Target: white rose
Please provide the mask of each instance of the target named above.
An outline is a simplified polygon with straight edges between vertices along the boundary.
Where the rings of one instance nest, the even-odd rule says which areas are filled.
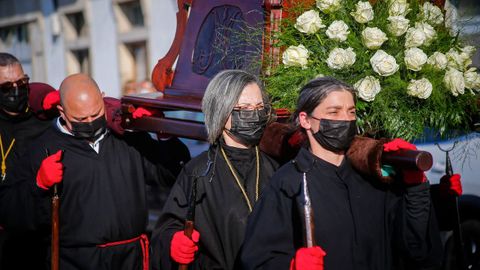
[[[450,35],[452,36],[456,36],[458,32],[457,19],[458,15],[457,10],[455,6],[451,4],[449,0],[446,0],[445,3],[444,10],[445,8],[445,26],[448,30]]]
[[[427,63],[433,67],[439,70],[442,70],[446,68],[448,62],[447,58],[444,53],[439,52],[435,52],[428,58]]]
[[[331,39],[342,42],[346,40],[349,33],[349,28],[347,24],[340,20],[336,20],[331,23],[326,32],[327,36]]]
[[[305,12],[297,18],[296,23],[294,26],[297,30],[303,33],[310,34],[316,33],[320,28],[324,28],[327,27],[323,24],[318,12],[314,10],[310,10]]]
[[[396,36],[400,36],[402,35],[408,30],[409,26],[409,20],[402,16],[391,16],[387,18],[390,23],[387,26],[388,31],[393,35]]]
[[[349,48],[345,49],[339,48],[335,48],[330,52],[327,60],[327,64],[330,68],[338,70],[349,67],[355,63],[356,59],[356,55],[353,51],[353,49],[349,47]]]
[[[415,24],[415,28],[422,30],[425,35],[425,40],[423,45],[428,46],[429,46],[436,37],[437,34],[435,30],[432,26],[425,22],[418,22]]]
[[[366,76],[366,77],[358,81],[354,84],[354,88],[358,91],[358,96],[362,99],[369,102],[374,100],[376,95],[380,92],[381,88],[380,83],[378,79],[372,76]]]
[[[410,48],[405,51],[405,55],[404,59],[407,69],[409,69],[415,71],[420,71],[425,63],[426,63],[428,58],[427,56],[421,49],[417,48]]]
[[[464,74],[465,86],[465,88],[472,90],[480,91],[480,76],[477,72],[477,69],[472,67],[473,68],[468,69]]]
[[[443,14],[440,8],[427,1],[423,5],[422,9],[421,10],[421,16],[423,20],[433,25],[438,25],[442,23],[443,23]]]
[[[370,62],[374,71],[378,74],[382,76],[389,76],[395,73],[399,69],[399,65],[396,62],[395,58],[382,50],[378,50],[372,57],[370,60]]]
[[[370,28],[372,27],[366,27],[362,32],[362,41],[365,46],[369,49],[376,49],[380,48],[383,43],[388,39],[385,33],[378,28],[376,27]]]
[[[409,48],[412,47],[418,47],[424,44],[426,37],[425,33],[420,29],[419,29],[412,27],[408,29],[406,35],[405,47]]]
[[[450,90],[453,96],[457,96],[460,94],[464,94],[465,85],[465,81],[463,75],[463,73],[453,68],[449,68],[444,77],[444,83],[446,87]]]
[[[460,70],[463,70],[463,60],[459,53],[453,48],[451,48],[446,54],[446,55],[448,62],[448,67]]]
[[[467,52],[458,53],[458,51],[453,48],[451,48],[446,54],[446,56],[448,60],[448,67],[449,67],[462,71],[466,69],[472,62],[471,58],[469,56]]]
[[[355,12],[350,13],[358,23],[366,23],[374,19],[374,12],[371,5],[368,1],[364,2],[359,1],[356,5],[356,9]]]
[[[433,87],[429,80],[425,78],[423,78],[419,80],[411,80],[407,88],[407,94],[411,95],[412,96],[417,97],[421,99],[426,99],[431,95]]]
[[[301,69],[306,69],[308,61],[309,53],[308,49],[306,49],[302,44],[298,46],[291,46],[285,50],[282,56],[283,60],[283,64],[286,66],[298,66],[303,68]]]
[[[316,0],[316,5],[319,9],[325,13],[330,13],[338,10],[341,8],[342,0]]]
[[[471,58],[474,54],[476,50],[477,49],[473,46],[466,46],[461,49],[461,53],[464,53],[466,57]]]
[[[406,16],[410,10],[409,7],[408,3],[407,3],[403,1],[391,1],[389,4],[389,16]]]

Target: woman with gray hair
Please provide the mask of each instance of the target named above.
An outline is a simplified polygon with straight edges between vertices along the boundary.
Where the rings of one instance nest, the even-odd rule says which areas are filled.
[[[186,164],[178,178],[165,205],[152,238],[153,254],[152,253],[153,269],[177,269],[179,264],[191,264],[190,269],[234,269],[238,253],[243,241],[247,218],[268,180],[278,166],[275,161],[259,150],[258,146],[264,130],[272,116],[266,95],[261,87],[261,82],[254,76],[242,70],[226,70],[217,74],[208,85],[202,101],[202,110],[205,116],[205,123],[211,148]],[[194,230],[191,237],[184,235],[184,223],[188,213],[194,212]]]

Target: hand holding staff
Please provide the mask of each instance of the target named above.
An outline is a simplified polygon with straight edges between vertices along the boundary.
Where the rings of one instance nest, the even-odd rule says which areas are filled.
[[[209,160],[206,167],[205,171],[201,175],[197,176],[193,176],[192,187],[189,202],[188,210],[184,226],[184,230],[178,232],[174,234],[171,244],[171,256],[179,265],[179,270],[187,270],[190,263],[193,262],[195,253],[198,249],[198,244],[200,236],[199,232],[194,229],[195,211],[196,200],[197,192],[197,182],[200,177],[205,177],[210,170],[213,163],[211,160]]]
[[[456,193],[456,196],[450,197],[451,201],[448,202],[453,203],[453,211],[452,211],[454,223],[453,231],[454,243],[456,253],[457,261],[456,259],[457,265],[457,269],[463,270],[468,269],[466,263],[466,259],[464,251],[464,244],[462,232],[461,227],[461,221],[459,212],[458,201],[458,197]],[[443,176],[441,180],[440,185],[445,184],[441,182],[447,181],[451,181],[452,176],[454,176],[453,170],[449,153],[456,146],[456,141],[451,149],[442,149],[437,143],[437,147],[442,151],[446,153],[445,176]],[[461,191],[461,185],[460,188]]]
[[[189,204],[189,208],[187,213],[187,217],[185,221],[184,228],[184,235],[193,240],[192,236],[194,231],[194,225],[195,209],[195,205],[197,189],[197,177],[195,177],[193,181],[191,194]],[[180,264],[178,269],[181,270],[187,270],[188,268],[188,264]],[[198,248],[194,251],[198,250]],[[197,241],[195,242],[198,242],[198,238]]]
[[[320,247],[316,245],[314,234],[314,225],[313,212],[311,202],[306,175],[306,172],[303,172],[302,191],[303,198],[303,202],[302,206],[304,215],[304,234],[305,248],[301,248],[297,250],[295,256],[291,261],[290,266],[290,270],[310,269],[323,270],[324,263],[323,259],[326,254],[324,250]]]
[[[60,199],[59,199],[57,183],[61,181],[63,177],[63,166],[61,162],[63,151],[59,150],[56,154],[50,156],[48,149],[45,149],[46,157],[43,161],[37,174],[37,184],[40,188],[47,189],[53,186],[53,192],[51,204],[52,213],[51,214],[52,232],[51,241],[51,270],[59,270],[59,213]]]

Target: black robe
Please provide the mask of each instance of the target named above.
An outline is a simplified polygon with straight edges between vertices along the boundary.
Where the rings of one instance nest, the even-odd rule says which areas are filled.
[[[440,239],[430,200],[428,183],[405,188],[400,185],[386,186],[364,178],[352,168],[347,158],[337,167],[315,156],[303,147],[294,161],[282,166],[275,174],[249,218],[244,245],[241,254],[242,269],[288,269],[297,249],[304,246],[303,227],[303,211],[298,207],[303,205],[302,180],[303,175],[297,168],[308,173],[306,174],[312,205],[315,226],[314,231],[316,244],[324,249],[327,254],[324,259],[325,270],[348,270],[357,269],[382,270],[393,269],[397,266],[407,269],[415,269],[421,266],[435,266],[441,263],[441,248]]]
[[[170,270],[179,267],[170,257],[170,245],[173,234],[178,231],[183,230],[184,223],[187,213],[193,178],[198,177],[195,214],[195,229],[200,232],[199,250],[191,269],[233,269],[243,240],[249,209],[240,189],[237,185],[220,150],[216,146],[212,146],[208,151],[191,160],[181,172],[168,198],[152,237],[152,269]],[[229,147],[222,143],[227,156],[238,173],[251,202],[255,202],[256,161],[254,148],[248,149],[241,149]],[[277,163],[260,151],[260,168],[259,189],[261,192],[277,167]],[[209,171],[207,164],[209,160],[213,162]],[[202,176],[206,170],[206,176]]]
[[[51,224],[50,192],[36,186],[36,175],[42,161],[45,157],[45,148],[52,154],[64,149],[62,162],[64,166],[63,180],[59,187],[60,191],[60,270],[77,269],[142,269],[142,249],[139,241],[112,247],[98,247],[98,245],[135,238],[145,233],[147,218],[145,184],[155,184],[160,181],[172,182],[173,175],[161,166],[155,166],[141,156],[139,152],[120,138],[108,133],[100,143],[99,153],[95,152],[86,141],[61,132],[56,126],[52,126],[43,135],[33,142],[23,170],[15,174],[15,182],[10,188],[15,191],[21,191],[23,202],[18,201],[17,212],[27,212],[29,218],[21,221],[39,232],[48,232]],[[8,216],[14,221],[19,216]]]
[[[14,202],[9,195],[6,195],[2,190],[7,188],[9,184],[13,181],[12,176],[15,171],[22,170],[23,165],[20,161],[25,156],[30,142],[44,132],[50,125],[51,120],[41,120],[31,111],[16,117],[8,116],[0,109],[0,133],[4,150],[6,152],[13,138],[15,138],[15,142],[9,154],[6,159],[6,177],[4,181],[0,180],[0,226],[4,228],[0,230],[0,269],[4,270],[17,269],[40,269],[35,267],[42,261],[45,256],[42,240],[35,232],[17,224],[9,223],[6,218],[11,206]],[[27,213],[22,212],[15,215],[27,215]],[[17,195],[9,194],[15,197]]]

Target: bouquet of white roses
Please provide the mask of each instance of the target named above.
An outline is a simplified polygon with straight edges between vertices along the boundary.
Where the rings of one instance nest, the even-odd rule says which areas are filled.
[[[471,58],[476,49],[471,46],[464,46],[452,28],[451,15],[452,9],[447,7],[443,10],[427,1],[403,0],[378,1],[372,5],[369,1],[347,0],[316,0],[315,5],[307,7],[300,5],[289,10],[295,15],[293,20],[285,20],[277,37],[277,45],[285,49],[282,56],[282,63],[272,71],[271,75],[265,78],[267,90],[270,94],[276,107],[294,108],[299,89],[308,81],[319,76],[331,76],[347,82],[354,86],[357,91],[357,116],[359,125],[364,133],[375,136],[401,137],[408,140],[421,137],[426,127],[431,128],[445,136],[450,130],[463,130],[469,127],[471,120],[471,115],[477,112],[476,103],[480,89],[480,76],[472,65]]]

